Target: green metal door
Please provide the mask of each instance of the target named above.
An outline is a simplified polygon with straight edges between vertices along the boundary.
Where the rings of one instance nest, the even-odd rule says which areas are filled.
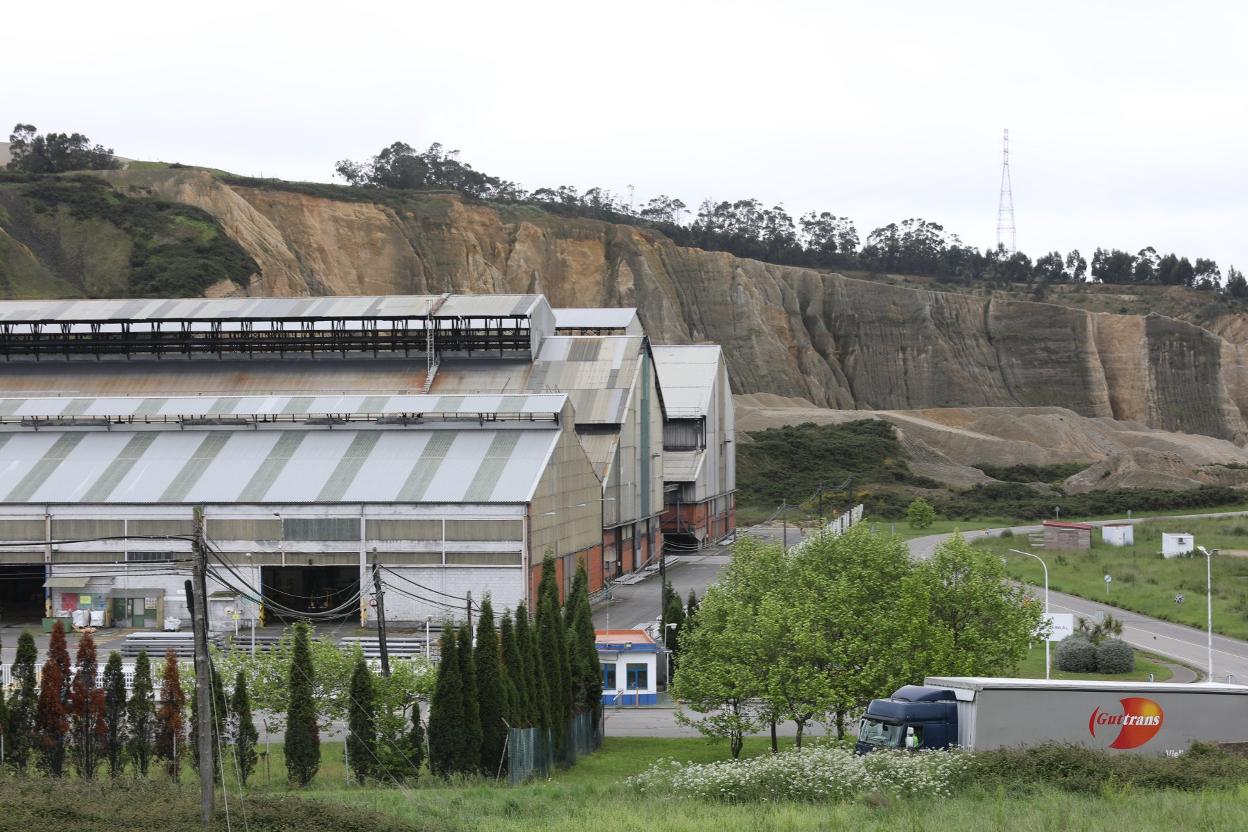
[[[114,598],[112,604],[112,619],[114,626],[125,626],[128,613],[128,607],[126,599],[122,598]]]
[[[143,598],[134,598],[130,599],[131,609],[131,626],[135,628],[145,628],[144,611],[145,602]]]

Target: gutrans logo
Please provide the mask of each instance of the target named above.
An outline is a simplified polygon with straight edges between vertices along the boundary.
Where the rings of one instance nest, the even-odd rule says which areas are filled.
[[[1094,710],[1089,721],[1089,730],[1092,736],[1096,738],[1098,726],[1102,728],[1102,734],[1110,726],[1119,726],[1119,733],[1109,747],[1116,749],[1129,749],[1136,748],[1148,742],[1158,733],[1164,721],[1164,711],[1155,701],[1140,697],[1128,697],[1120,700],[1123,711],[1120,715],[1101,711],[1099,707]]]

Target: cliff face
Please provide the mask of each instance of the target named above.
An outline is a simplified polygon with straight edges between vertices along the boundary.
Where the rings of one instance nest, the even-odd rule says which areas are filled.
[[[1042,303],[1003,301],[892,286],[676,246],[657,232],[595,221],[558,218],[533,209],[484,207],[447,195],[412,196],[403,207],[331,199],[288,191],[226,185],[201,170],[140,170],[106,174],[118,190],[188,203],[210,212],[260,266],[248,291],[273,295],[459,292],[544,292],[555,306],[635,305],[655,342],[715,341],[725,346],[734,390],[798,397],[831,408],[905,409],[958,406],[1062,406],[1082,415],[1134,420],[1153,427],[1245,441],[1248,403],[1248,363],[1242,347],[1198,327],[1174,319],[1097,313]],[[240,291],[228,283],[215,288],[218,293]]]

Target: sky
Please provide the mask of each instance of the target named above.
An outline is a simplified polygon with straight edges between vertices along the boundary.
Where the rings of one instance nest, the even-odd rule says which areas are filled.
[[[1248,58],[1248,4],[1241,2],[902,2],[530,2],[382,3],[252,2],[87,4],[59,2],[52,22],[46,4],[12,4],[4,15],[6,72],[0,99],[0,117],[52,131],[85,133],[125,157],[211,166],[247,175],[330,182],[337,159],[362,160],[400,139],[420,149],[437,140],[477,168],[527,186],[602,186],[624,196],[633,184],[638,204],[662,192],[687,202],[756,197],[796,215],[813,209],[853,218],[864,238],[872,228],[913,216],[939,222],[973,246],[995,246],[1003,128],[1009,128],[1018,248],[1034,257],[1053,249],[1154,248],[1248,268]]]

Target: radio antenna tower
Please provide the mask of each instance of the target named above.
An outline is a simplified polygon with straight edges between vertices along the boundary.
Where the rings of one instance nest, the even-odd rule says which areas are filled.
[[[1005,128],[1003,139],[1003,159],[999,201],[997,228],[997,242],[998,248],[1004,246],[1007,254],[1012,256],[1016,251],[1016,233],[1009,162],[1009,131]]]

